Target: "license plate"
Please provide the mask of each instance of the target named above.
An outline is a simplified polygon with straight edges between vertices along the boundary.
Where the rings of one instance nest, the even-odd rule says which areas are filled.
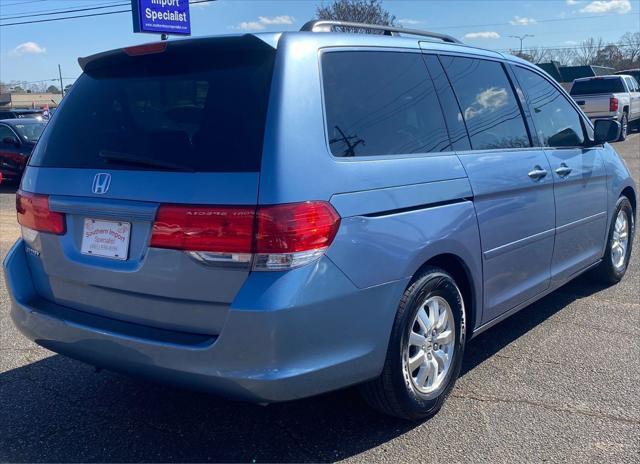
[[[126,260],[128,256],[131,226],[130,222],[106,221],[87,218],[84,221],[83,234],[81,248],[81,254],[103,257],[120,260]]]

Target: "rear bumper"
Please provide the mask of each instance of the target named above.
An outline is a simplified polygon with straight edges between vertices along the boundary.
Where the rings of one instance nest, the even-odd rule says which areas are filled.
[[[395,309],[407,282],[399,281],[366,289],[357,289],[327,257],[323,258],[314,265],[283,273],[253,273],[234,301],[220,335],[214,338],[189,334],[171,333],[73,310],[44,300],[35,292],[27,262],[24,242],[18,240],[4,261],[6,283],[11,297],[11,316],[17,328],[27,337],[45,348],[100,367],[242,399],[261,402],[285,401],[313,395],[355,384],[377,376],[382,368]]]

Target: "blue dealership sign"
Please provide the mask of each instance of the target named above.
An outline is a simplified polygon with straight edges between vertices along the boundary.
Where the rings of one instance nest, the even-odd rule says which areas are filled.
[[[133,27],[134,32],[157,33],[162,33],[178,35],[191,35],[189,4],[189,0],[132,0]]]

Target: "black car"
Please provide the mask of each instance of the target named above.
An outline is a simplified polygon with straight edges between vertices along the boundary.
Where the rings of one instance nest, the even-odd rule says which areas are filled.
[[[0,120],[0,172],[4,181],[19,181],[23,172],[29,156],[42,132],[46,124],[44,121],[36,119],[28,119],[18,119]]]
[[[40,120],[44,118],[44,111],[37,109],[0,109],[0,120],[5,119],[16,119],[31,118]]]

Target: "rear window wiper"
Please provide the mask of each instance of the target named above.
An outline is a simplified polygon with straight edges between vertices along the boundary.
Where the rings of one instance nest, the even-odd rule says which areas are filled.
[[[105,161],[114,163],[136,165],[161,168],[170,170],[188,172],[195,172],[195,170],[191,167],[175,163],[155,159],[143,156],[106,150],[104,150],[99,152],[99,157],[105,160]]]

